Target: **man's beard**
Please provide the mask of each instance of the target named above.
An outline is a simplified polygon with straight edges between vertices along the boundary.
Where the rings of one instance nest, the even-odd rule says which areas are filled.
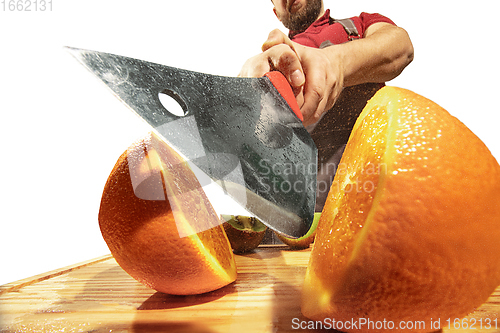
[[[294,14],[290,14],[286,17],[282,17],[282,22],[285,27],[292,31],[303,31],[307,29],[318,17],[321,11],[322,7],[322,0],[308,0],[306,6]]]

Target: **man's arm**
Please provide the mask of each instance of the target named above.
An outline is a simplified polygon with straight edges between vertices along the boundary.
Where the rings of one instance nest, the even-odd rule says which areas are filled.
[[[413,47],[408,35],[405,30],[385,22],[380,22],[369,26],[365,34],[365,38],[356,40],[355,43],[348,43],[342,44],[341,56],[343,57],[344,69],[344,86],[350,86],[368,82],[384,82],[392,80],[400,74],[403,70],[413,59]],[[324,50],[327,52],[336,50]]]
[[[342,91],[343,87],[369,82],[385,82],[397,77],[402,71],[413,59],[413,47],[408,35],[405,30],[388,23],[379,22],[372,25],[366,30],[364,38],[347,43],[332,46],[322,49],[306,47],[293,42],[288,37],[278,30],[272,31],[262,48],[264,52],[250,59],[244,64],[239,76],[258,77],[273,69],[281,71],[289,81],[296,94],[297,100],[304,116],[304,125],[309,125],[320,119],[321,115],[332,107]]]

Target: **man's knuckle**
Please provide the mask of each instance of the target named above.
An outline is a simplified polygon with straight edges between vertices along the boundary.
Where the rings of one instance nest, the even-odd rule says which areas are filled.
[[[312,85],[311,90],[310,90],[313,95],[319,99],[322,99],[323,95],[324,97],[324,92],[325,90],[323,86],[316,84],[317,85]]]
[[[320,120],[320,114],[318,112],[314,112],[311,117],[310,120],[314,122],[312,123],[315,123]]]
[[[274,29],[269,33],[268,38],[269,39],[278,38],[282,34],[280,30],[278,29]]]

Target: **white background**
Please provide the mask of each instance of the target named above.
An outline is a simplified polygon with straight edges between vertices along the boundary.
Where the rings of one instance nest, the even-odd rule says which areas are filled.
[[[14,12],[0,8],[0,130],[1,141],[0,179],[1,185],[0,218],[0,285],[109,253],[98,228],[97,217],[102,190],[108,175],[120,154],[134,141],[147,133],[148,128],[62,48],[68,46],[104,51],[211,74],[236,76],[246,59],[258,52],[269,31],[277,27],[286,32],[274,16],[270,0],[237,1],[233,0],[195,1],[52,0],[52,11],[38,12]],[[362,11],[383,13],[409,32],[415,48],[415,60],[400,76],[388,84],[410,89],[435,101],[471,128],[488,146],[496,158],[500,158],[500,143],[497,123],[499,108],[498,26],[496,13],[499,1],[450,2],[421,1],[402,4],[398,1],[341,1],[325,0],[325,6],[332,9],[332,17],[341,18],[357,15]],[[467,159],[467,147],[463,147],[463,158]]]

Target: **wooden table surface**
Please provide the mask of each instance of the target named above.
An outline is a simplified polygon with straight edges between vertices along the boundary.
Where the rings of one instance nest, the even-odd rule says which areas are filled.
[[[146,287],[137,282],[121,269],[110,255],[27,279],[0,286],[0,332],[187,332],[191,333],[230,332],[272,332],[323,331],[319,330],[298,329],[299,323],[307,323],[300,311],[300,291],[311,250],[293,251],[283,247],[260,247],[253,253],[236,256],[238,275],[237,282],[218,290],[197,296],[173,296],[160,293]],[[499,316],[500,312],[500,287],[488,300],[462,323],[476,322],[474,329],[467,328],[458,323],[452,332],[500,332]],[[486,321],[491,322],[491,329],[486,329]],[[445,327],[442,332],[451,331]]]

